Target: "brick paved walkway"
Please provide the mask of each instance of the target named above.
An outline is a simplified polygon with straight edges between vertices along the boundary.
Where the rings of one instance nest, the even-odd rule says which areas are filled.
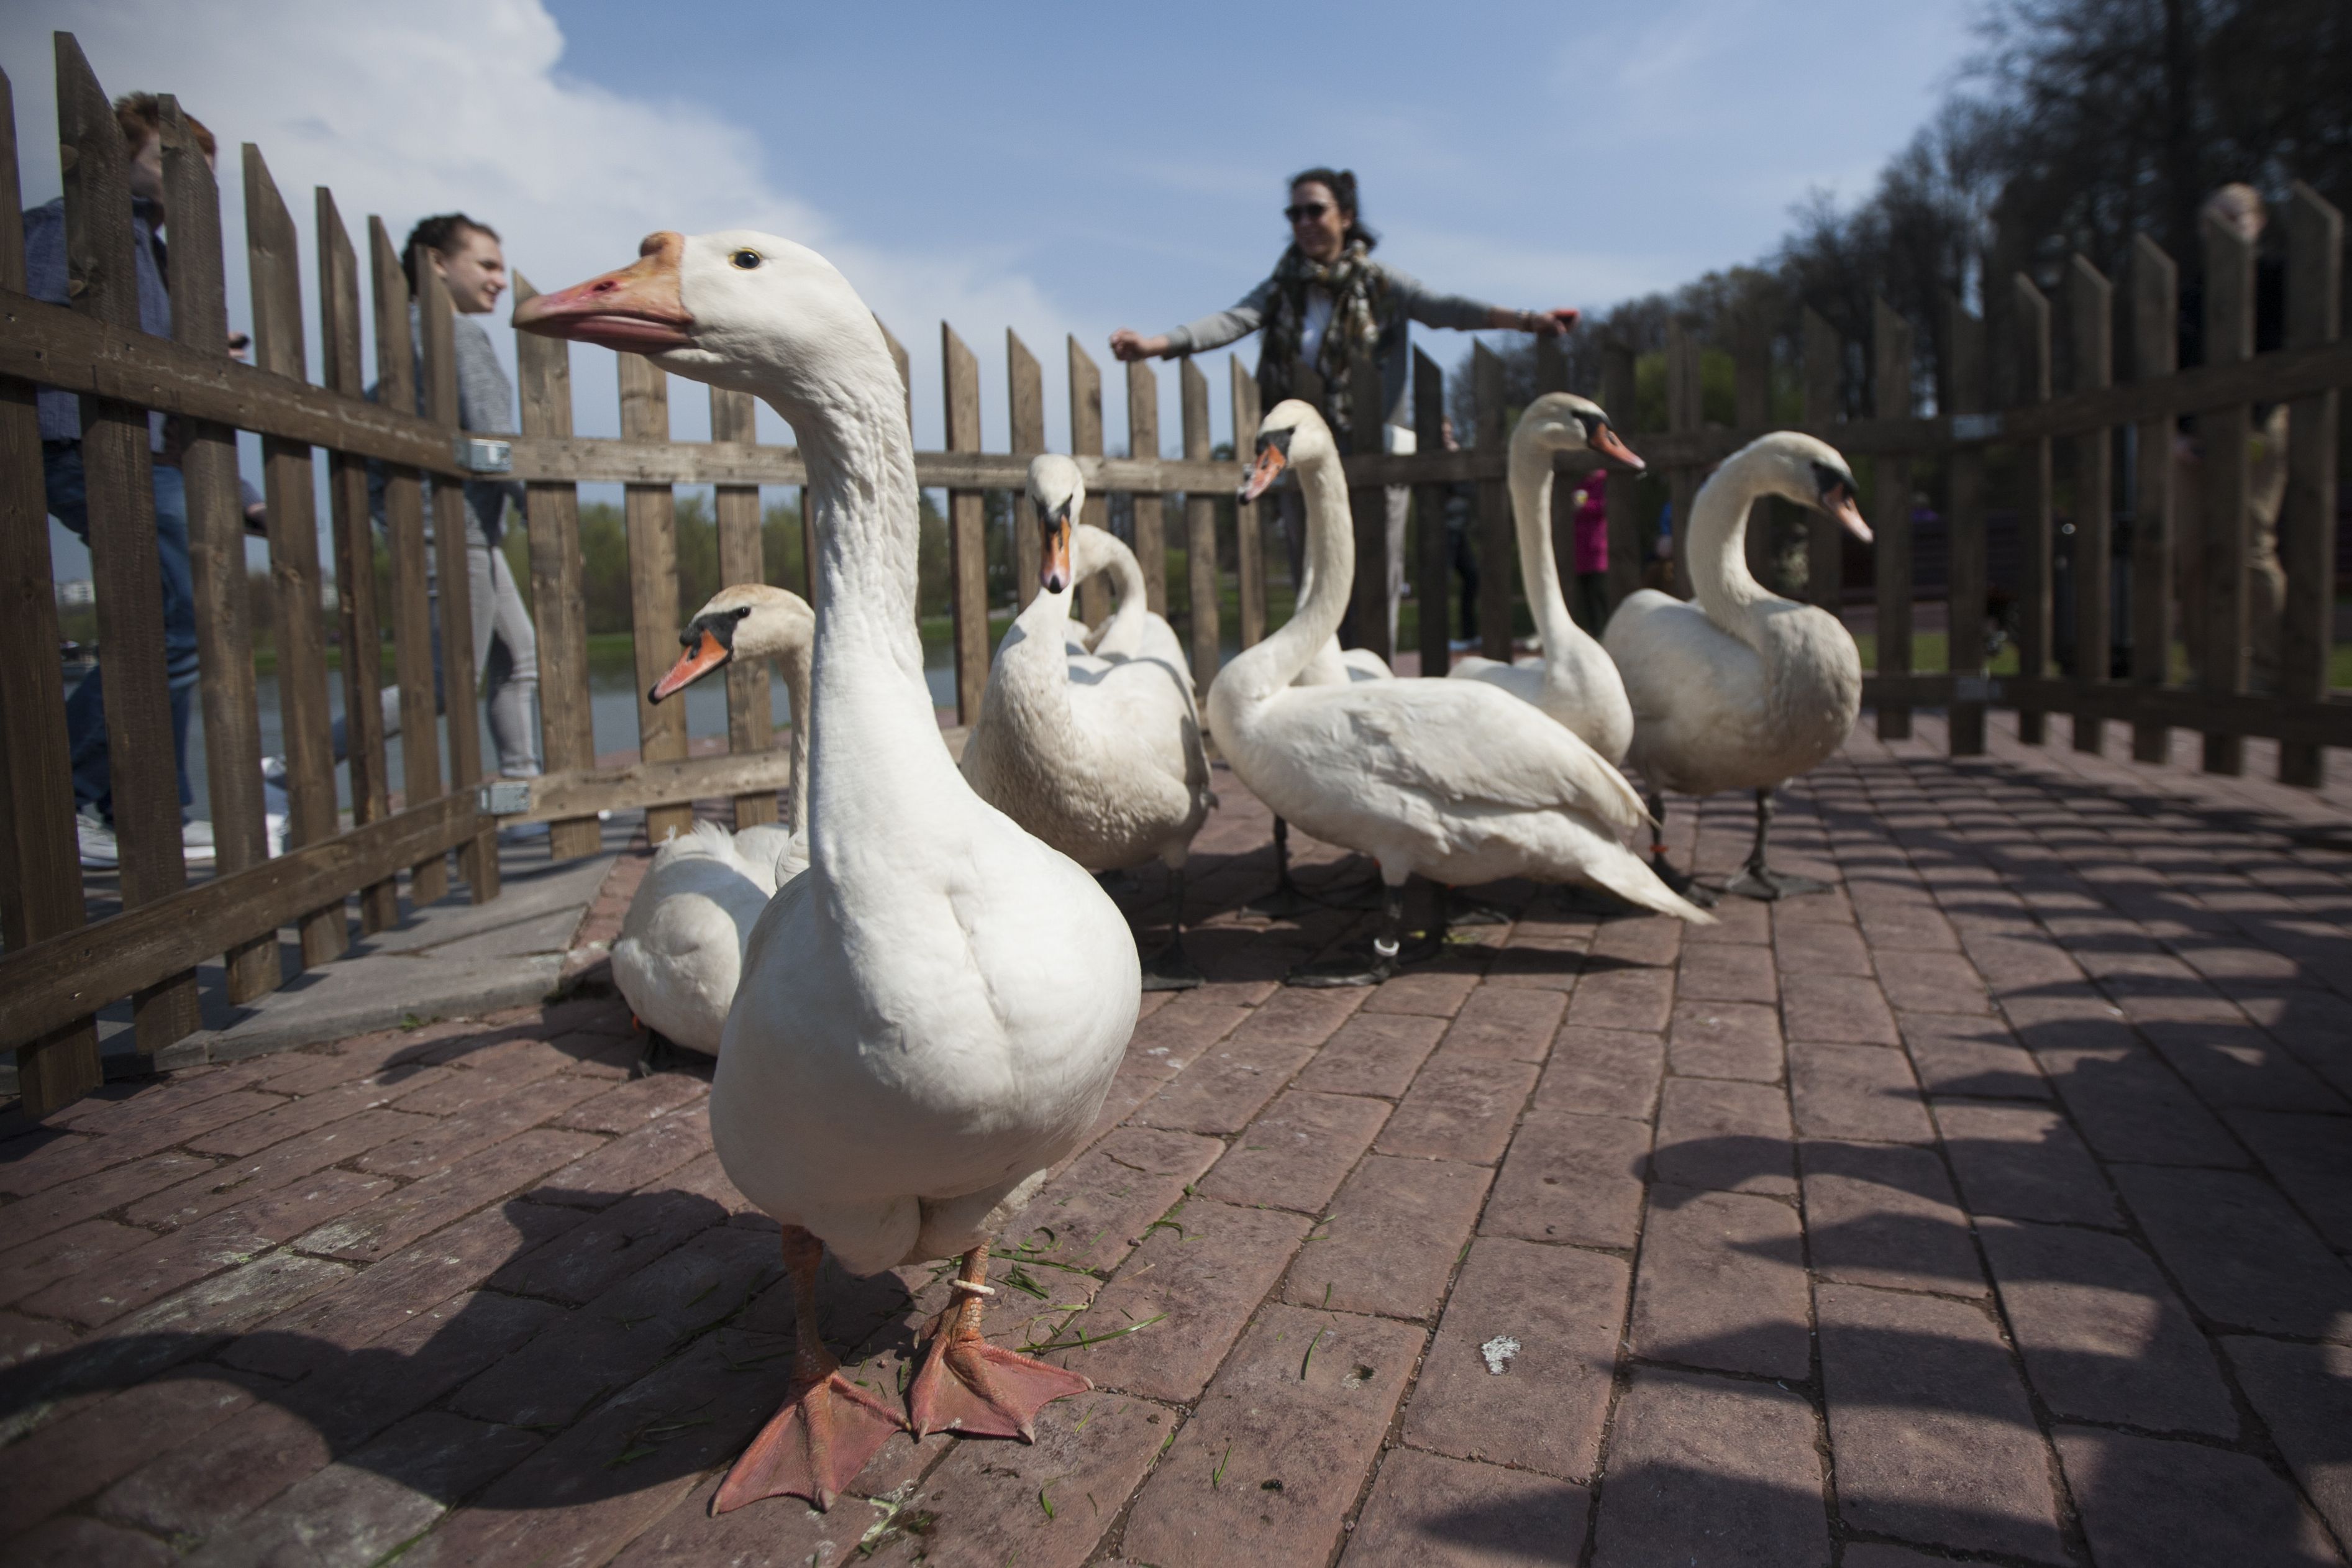
[[[183,1073],[0,1131],[0,1560],[11,1563],[730,1563],[1070,1564],[1832,1563],[2343,1563],[2352,1506],[2352,862],[2338,845],[2347,801],[2016,747],[1956,768],[1927,721],[1917,742],[1857,741],[1791,796],[1780,822],[1791,865],[1840,879],[1841,890],[1775,908],[1734,903],[1718,929],[1566,917],[1505,887],[1516,924],[1472,929],[1446,963],[1368,993],[1282,991],[1274,978],[1365,918],[1338,911],[1277,928],[1221,914],[1196,942],[1215,984],[1149,1005],[1094,1142],[1022,1217],[996,1269],[995,1334],[1054,1349],[1100,1391],[1051,1407],[1036,1445],[895,1439],[830,1517],[781,1500],[709,1520],[714,1477],[782,1395],[791,1320],[771,1225],[733,1194],[709,1152],[699,1077],[632,1079],[626,1012],[609,998]],[[937,1274],[829,1279],[825,1330],[877,1387],[896,1388]],[[1195,888],[1222,909],[1264,887],[1266,818],[1225,773]],[[1717,870],[1745,849],[1746,808],[1711,803],[1694,847]]]

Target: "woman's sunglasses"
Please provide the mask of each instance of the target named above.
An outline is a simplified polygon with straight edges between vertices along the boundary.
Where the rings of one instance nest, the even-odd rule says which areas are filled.
[[[1283,209],[1283,215],[1288,222],[1295,224],[1304,219],[1318,221],[1331,209],[1328,204],[1319,203],[1290,205]]]

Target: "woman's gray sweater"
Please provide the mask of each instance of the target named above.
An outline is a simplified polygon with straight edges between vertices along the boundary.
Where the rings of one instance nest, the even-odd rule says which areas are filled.
[[[1434,293],[1415,279],[1376,260],[1370,263],[1381,276],[1386,310],[1374,347],[1382,383],[1383,422],[1409,425],[1406,408],[1410,352],[1407,321],[1442,329],[1474,330],[1486,329],[1496,307],[1464,297]],[[1270,276],[1233,306],[1169,331],[1170,355],[1185,354],[1225,346],[1261,328],[1279,281]]]

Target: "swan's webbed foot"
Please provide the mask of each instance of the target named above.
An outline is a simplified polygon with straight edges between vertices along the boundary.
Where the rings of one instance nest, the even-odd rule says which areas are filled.
[[[1370,945],[1369,958],[1354,955],[1300,965],[1285,977],[1285,984],[1310,988],[1332,988],[1378,985],[1395,974],[1403,963],[1426,959],[1444,950],[1445,926],[1441,898],[1437,922],[1413,946],[1408,958],[1403,930],[1404,884],[1384,885],[1381,928]]]
[[[1447,924],[1468,926],[1509,924],[1515,917],[1499,909],[1450,889],[1444,895],[1444,912]]]
[[[1300,916],[1325,907],[1300,890],[1286,873],[1279,878],[1274,889],[1267,894],[1245,906],[1247,911],[1272,920],[1294,920]]]
[[[1564,884],[1558,889],[1556,906],[1566,914],[1598,919],[1614,919],[1634,911],[1639,908],[1604,890],[1579,884]]]
[[[1204,984],[1206,976],[1190,958],[1183,946],[1183,921],[1186,879],[1184,868],[1181,863],[1170,869],[1171,890],[1169,907],[1170,937],[1166,945],[1142,962],[1141,988],[1144,992],[1190,990]]]
[[[1700,884],[1695,879],[1677,870],[1665,857],[1662,848],[1653,854],[1650,863],[1652,870],[1668,889],[1700,908],[1713,908],[1720,897],[1718,890]]]
[[[710,1510],[717,1515],[771,1496],[796,1495],[825,1510],[903,1423],[898,1414],[843,1375],[819,1333],[815,1286],[824,1249],[814,1236],[801,1227],[787,1226],[782,1236],[782,1253],[794,1284],[796,1347],[793,1394],[740,1458],[713,1499]]]
[[[908,1391],[908,1423],[918,1440],[935,1431],[950,1431],[968,1436],[1016,1436],[1033,1442],[1035,1415],[1047,1403],[1092,1389],[1091,1381],[1080,1374],[987,1342],[980,1331],[980,1289],[985,1289],[987,1247],[984,1244],[965,1255],[957,1284],[961,1298],[944,1313]]]
[[[1162,948],[1142,962],[1141,988],[1144,992],[1190,990],[1205,984],[1206,975],[1190,958],[1184,948],[1180,931]]]
[[[1278,816],[1274,819],[1273,838],[1276,868],[1276,885],[1269,893],[1245,906],[1246,911],[1273,920],[1294,920],[1323,906],[1298,889],[1290,875],[1287,845],[1287,824]]]
[[[1820,879],[1772,868],[1761,862],[1752,861],[1739,874],[1726,884],[1726,893],[1765,901],[1776,901],[1787,898],[1829,891],[1831,884]]]
[[[673,1069],[680,1065],[679,1052],[670,1040],[659,1032],[646,1027],[647,1043],[631,1069],[631,1078],[641,1079]]]
[[[1755,837],[1751,852],[1741,873],[1726,885],[1727,892],[1764,901],[1773,901],[1790,897],[1828,891],[1830,883],[1793,873],[1773,870],[1767,863],[1767,847],[1773,809],[1770,788],[1767,787],[1755,791]]]

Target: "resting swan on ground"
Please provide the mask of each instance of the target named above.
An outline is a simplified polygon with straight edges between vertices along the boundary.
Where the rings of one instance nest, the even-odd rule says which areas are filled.
[[[1756,837],[1746,868],[1727,890],[1766,900],[1824,889],[1825,883],[1769,868],[1766,857],[1772,786],[1810,771],[1845,742],[1860,710],[1861,669],[1855,643],[1835,616],[1779,596],[1759,584],[1745,564],[1745,531],[1753,501],[1769,494],[1826,511],[1865,543],[1872,536],[1856,506],[1854,480],[1843,457],[1828,444],[1801,432],[1779,432],[1760,437],[1727,459],[1698,491],[1689,519],[1688,561],[1696,604],[1643,589],[1624,600],[1604,628],[1603,645],[1621,670],[1636,721],[1630,757],[1648,785],[1650,814],[1663,825],[1662,788],[1696,795],[1739,787],[1756,792]],[[1654,865],[1679,887],[1690,886],[1665,861],[1663,843],[1653,843]]]
[[[1353,574],[1354,551],[1339,454],[1322,417],[1307,403],[1286,400],[1267,416],[1258,437],[1256,462],[1241,499],[1253,501],[1286,466],[1296,468],[1307,494],[1307,552],[1315,566],[1308,592],[1288,623],[1224,667],[1209,693],[1213,729],[1236,775],[1276,812],[1318,837],[1373,857],[1387,888],[1372,963],[1307,968],[1290,977],[1296,984],[1371,984],[1393,973],[1399,960],[1405,883],[1415,873],[1459,886],[1514,876],[1601,886],[1641,906],[1706,924],[1713,919],[1666,888],[1615,836],[1643,822],[1641,802],[1629,783],[1572,732],[1504,692],[1475,681],[1403,679],[1296,688],[1292,679],[1336,628]]]
[[[816,1281],[824,1247],[856,1275],[961,1253],[953,1296],[907,1394],[910,1428],[1027,1437],[1043,1405],[1090,1386],[1084,1377],[988,1344],[979,1331],[989,1239],[1091,1127],[1133,1029],[1140,998],[1135,945],[1117,908],[1088,874],[972,795],[941,743],[917,633],[919,499],[902,386],[875,317],[836,270],[815,252],[761,233],[650,236],[636,265],[518,307],[517,327],[650,355],[667,372],[761,395],[793,426],[804,461],[818,550],[809,768],[809,867],[772,901],[751,934],[709,1101],[713,1142],[726,1173],[749,1199],[782,1224],[782,1249],[795,1286],[797,1348],[790,1398],[738,1461],[713,1500],[719,1511],[787,1491],[827,1506],[903,1421],[897,1412],[844,1375],[820,1334]]]
[[[1617,667],[1600,643],[1575,623],[1563,599],[1552,536],[1553,453],[1590,450],[1640,468],[1644,466],[1620,440],[1599,405],[1569,393],[1550,393],[1538,398],[1523,414],[1509,444],[1508,478],[1521,574],[1540,644],[1540,656],[1507,663],[1475,657],[1460,659],[1448,673],[1453,679],[1482,680],[1533,705],[1577,734],[1613,766],[1622,763],[1634,731],[1633,713]]]
[[[1169,868],[1171,885],[1170,942],[1143,965],[1145,989],[1189,989],[1203,982],[1181,947],[1184,872],[1189,847],[1213,802],[1189,667],[1167,621],[1142,607],[1143,578],[1131,550],[1104,529],[1073,526],[1085,493],[1076,466],[1063,456],[1034,458],[1027,484],[1041,529],[1041,590],[1009,627],[995,655],[979,720],[971,729],[961,764],[975,794],[1091,872],[1127,869],[1158,858]],[[1064,651],[1071,596],[1078,581],[1105,569],[1120,578],[1121,601],[1090,658],[1070,659]]]
[[[676,1046],[714,1056],[739,983],[743,948],[758,918],[779,886],[806,866],[806,757],[814,614],[800,596],[762,584],[725,588],[696,615],[679,637],[685,650],[675,667],[648,693],[649,701],[661,702],[709,671],[737,658],[780,662],[790,696],[792,717],[789,825],[756,826],[733,833],[716,824],[701,822],[661,846],[630,904],[610,957],[614,983],[641,1023]]]

